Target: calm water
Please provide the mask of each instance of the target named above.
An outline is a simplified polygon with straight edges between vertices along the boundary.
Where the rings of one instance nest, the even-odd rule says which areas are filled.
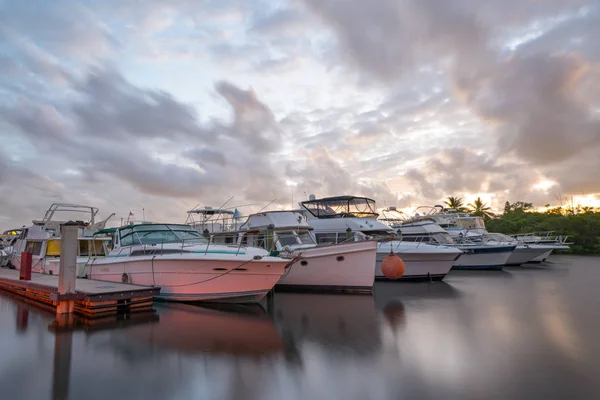
[[[562,256],[541,267],[518,267],[496,272],[452,272],[443,283],[377,283],[375,296],[278,294],[264,307],[244,307],[233,310],[207,309],[195,306],[157,304],[155,314],[140,315],[125,321],[107,320],[88,327],[83,320],[77,331],[62,333],[53,328],[53,315],[0,292],[0,398],[4,400],[21,399],[130,399],[379,399],[420,398],[452,399],[563,398],[600,399],[600,258]]]

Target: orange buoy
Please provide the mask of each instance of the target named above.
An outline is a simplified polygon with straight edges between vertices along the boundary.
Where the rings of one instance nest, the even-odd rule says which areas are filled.
[[[382,274],[389,279],[399,279],[404,274],[405,270],[405,265],[402,259],[391,250],[389,255],[385,257],[382,261],[381,266]]]

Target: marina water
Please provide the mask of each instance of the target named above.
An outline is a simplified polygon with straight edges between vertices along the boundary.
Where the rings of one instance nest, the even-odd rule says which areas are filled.
[[[600,398],[600,257],[551,256],[551,262],[539,266],[506,268],[502,271],[452,271],[443,282],[423,283],[377,282],[374,296],[277,293],[260,306],[202,307],[193,305],[158,303],[153,313],[95,324],[80,322],[76,329],[63,331],[56,326],[55,315],[0,292],[0,390],[2,399],[368,399],[427,398],[462,399],[501,398]]]

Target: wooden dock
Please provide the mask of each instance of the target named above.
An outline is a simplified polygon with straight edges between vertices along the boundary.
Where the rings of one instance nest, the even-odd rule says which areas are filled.
[[[160,293],[160,288],[86,279],[76,279],[75,293],[60,294],[58,290],[59,280],[58,275],[51,275],[32,273],[30,281],[20,280],[19,271],[4,268],[0,268],[0,289],[10,292],[42,304],[56,308],[61,301],[74,301],[74,313],[90,317],[113,315],[122,312],[148,311],[152,309],[153,297]]]

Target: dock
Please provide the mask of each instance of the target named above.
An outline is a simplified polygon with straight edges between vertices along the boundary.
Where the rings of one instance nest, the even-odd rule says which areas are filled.
[[[74,281],[76,290],[72,293],[59,294],[59,276],[35,273],[31,273],[31,280],[21,280],[19,271],[4,268],[0,268],[0,289],[13,293],[42,305],[56,309],[60,302],[73,302],[73,313],[88,317],[103,317],[117,314],[121,312],[142,312],[152,310],[153,298],[160,293],[160,287],[151,287],[120,283],[78,278]]]

